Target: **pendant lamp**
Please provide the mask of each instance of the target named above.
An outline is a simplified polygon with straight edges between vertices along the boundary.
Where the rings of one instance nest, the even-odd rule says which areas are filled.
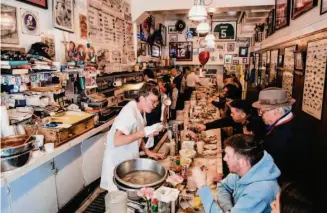
[[[194,4],[190,10],[189,11],[188,15],[188,19],[194,21],[205,21],[207,18],[207,12],[205,7],[204,2],[203,0],[195,0],[194,3]]]
[[[210,27],[208,23],[204,22],[203,22],[199,24],[198,23],[196,30],[197,33],[202,34],[208,33],[210,31]]]

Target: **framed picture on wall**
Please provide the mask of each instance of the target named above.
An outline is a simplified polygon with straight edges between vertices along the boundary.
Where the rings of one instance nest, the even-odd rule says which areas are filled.
[[[53,0],[53,12],[54,26],[55,28],[74,33],[74,1],[72,0],[68,0],[64,1],[60,0]]]
[[[243,64],[247,64],[248,62],[248,58],[243,58],[242,60]]]
[[[248,57],[248,47],[239,47],[239,57]]]
[[[294,54],[294,70],[296,71],[300,71],[304,72],[305,64],[305,53],[302,51],[295,51]]]
[[[316,6],[317,6],[318,0],[292,0],[292,19],[294,19],[300,16],[304,13],[308,11]]]
[[[284,55],[281,55],[281,53],[278,57],[278,67],[283,67],[284,59]]]
[[[212,21],[211,26],[214,34],[218,42],[219,41],[232,41],[236,40],[237,34],[237,25],[235,21],[229,21],[225,22],[221,21]]]
[[[16,0],[22,2],[38,7],[45,9],[48,9],[48,0]]]
[[[227,52],[234,52],[235,47],[235,43],[228,43],[227,46]]]
[[[16,7],[11,6],[3,4],[1,4],[1,17],[7,17],[7,19],[2,18],[0,19],[1,29],[1,43],[10,44],[19,44],[19,40],[17,20],[17,11]],[[7,26],[8,27],[3,27],[3,26]]]
[[[275,11],[276,15],[275,22],[275,30],[278,30],[283,28],[284,27],[289,26],[290,20],[290,1],[292,0],[275,0]]]
[[[240,64],[239,63],[239,60],[237,59],[235,60],[233,60],[233,64],[236,65]]]
[[[185,42],[170,42],[169,45],[169,52],[170,58],[176,58],[176,61],[192,61],[193,59],[193,42],[189,41]]]
[[[232,62],[232,60],[233,56],[228,54],[226,54],[224,59],[224,63],[227,64],[231,64]]]
[[[152,45],[151,50],[151,57],[154,57],[159,58],[161,55],[161,50],[160,46],[156,45]]]
[[[146,56],[146,46],[148,46],[144,43],[141,43],[141,54],[142,56]]]
[[[177,42],[178,40],[178,35],[172,34],[174,35],[169,35],[169,42]]]
[[[321,15],[327,12],[327,0],[321,0],[320,9],[320,15]]]
[[[171,25],[169,26],[168,27],[168,34],[177,34],[178,32],[175,27],[175,25]]]
[[[160,23],[159,27],[161,35],[162,40],[161,44],[162,46],[166,46],[167,40],[167,29],[165,25],[161,24]]]
[[[269,13],[267,19],[267,25],[268,27],[267,32],[267,36],[271,36],[274,33],[275,29],[275,21],[274,23],[275,15],[275,9],[272,9]]]

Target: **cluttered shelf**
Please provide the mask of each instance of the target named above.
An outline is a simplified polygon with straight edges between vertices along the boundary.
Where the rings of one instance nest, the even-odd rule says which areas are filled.
[[[81,143],[85,140],[97,134],[106,130],[113,124],[114,118],[112,118],[112,119],[105,123],[99,126],[88,131],[58,147],[54,148],[55,149],[51,152],[47,153],[47,152],[38,151],[34,151],[31,158],[27,164],[19,168],[10,171],[4,172],[1,173],[1,186],[2,186],[11,182],[26,174],[32,170],[38,167],[66,151],[75,146]]]

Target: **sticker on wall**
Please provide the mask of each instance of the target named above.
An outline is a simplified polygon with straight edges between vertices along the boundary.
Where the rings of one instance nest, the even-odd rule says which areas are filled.
[[[25,34],[31,35],[38,36],[40,35],[39,18],[38,13],[33,11],[29,11],[22,8],[21,9],[21,13],[22,29],[22,33]]]
[[[10,5],[1,4],[1,17],[0,21],[1,25],[1,43],[12,44],[19,44],[19,38],[17,28],[17,12],[16,7],[8,6]]]

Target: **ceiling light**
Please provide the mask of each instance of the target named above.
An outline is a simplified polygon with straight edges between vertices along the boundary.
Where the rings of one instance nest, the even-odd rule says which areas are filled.
[[[204,4],[203,0],[196,0],[193,5],[188,14],[188,18],[189,20],[198,21],[203,21],[207,19],[207,12],[205,7]]]
[[[215,41],[213,40],[208,40],[210,41],[206,41],[208,49],[209,48],[214,48],[215,46]]]
[[[226,13],[230,16],[234,16],[238,13],[235,11],[229,11]]]
[[[201,34],[208,33],[210,31],[210,27],[208,23],[204,22],[203,22],[199,24],[198,25],[196,29],[196,32]]]
[[[205,37],[205,41],[215,41],[215,36],[211,33],[210,33]]]

